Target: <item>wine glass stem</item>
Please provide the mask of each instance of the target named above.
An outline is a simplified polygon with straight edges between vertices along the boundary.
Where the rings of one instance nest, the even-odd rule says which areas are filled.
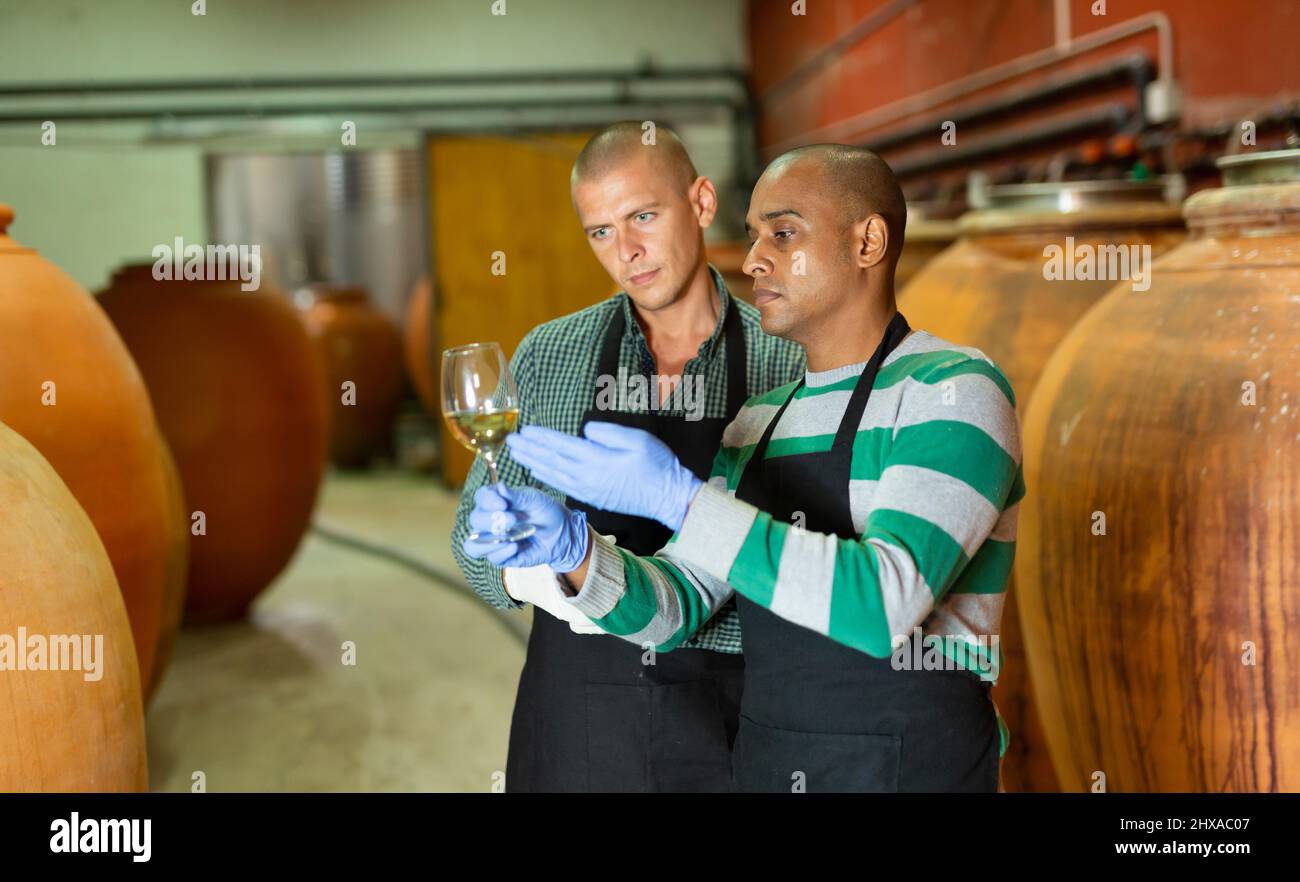
[[[489,470],[491,482],[493,484],[499,484],[499,480],[496,465],[493,457],[485,455],[484,458]]]

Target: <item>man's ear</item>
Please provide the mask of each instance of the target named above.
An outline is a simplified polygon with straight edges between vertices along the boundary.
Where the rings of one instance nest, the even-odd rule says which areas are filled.
[[[717,214],[717,197],[716,190],[710,179],[704,176],[699,176],[691,185],[688,191],[688,199],[695,213],[701,229],[708,228]]]
[[[854,226],[853,230],[856,246],[855,261],[860,268],[874,267],[885,259],[889,243],[889,231],[883,216],[872,213]]]

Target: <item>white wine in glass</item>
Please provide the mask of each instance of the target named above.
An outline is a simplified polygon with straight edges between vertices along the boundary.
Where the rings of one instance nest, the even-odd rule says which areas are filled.
[[[499,345],[493,342],[467,345],[443,351],[442,396],[443,415],[452,434],[463,446],[484,458],[493,484],[498,484],[497,462],[508,434],[517,428],[520,411],[519,395],[507,361]],[[474,532],[468,537],[476,542],[501,543],[518,541],[533,535],[535,528],[528,524],[520,524],[504,532]]]

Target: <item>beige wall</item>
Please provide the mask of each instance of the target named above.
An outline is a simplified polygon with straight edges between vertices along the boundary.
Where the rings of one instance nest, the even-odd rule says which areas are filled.
[[[1,41],[7,82],[97,79],[202,77],[220,75],[408,73],[447,73],[472,70],[531,70],[629,67],[648,54],[661,66],[743,64],[743,0],[507,0],[505,16],[492,16],[489,0],[208,0],[206,17],[192,16],[189,0],[0,0]]]
[[[189,0],[0,0],[0,52],[6,85],[68,81],[421,73],[426,74],[588,68],[622,70],[648,57],[661,67],[743,65],[743,0],[506,0],[506,16],[492,16],[492,0],[207,0],[207,16],[192,16]],[[90,288],[100,286],[114,267],[178,236],[200,241],[207,235],[202,156],[217,140],[163,141],[168,125],[60,121],[60,114],[76,106],[77,100],[0,98],[0,111],[35,107],[58,124],[56,146],[41,146],[39,123],[0,124],[0,201],[15,206],[14,237],[48,255]],[[706,125],[697,131],[702,170],[724,179],[729,173],[729,156],[717,130]],[[290,130],[338,133],[336,120],[304,121],[283,128]],[[258,148],[284,149],[290,138],[259,134]],[[413,144],[411,132],[390,132],[384,144]],[[322,91],[293,93],[304,101],[339,97]],[[193,105],[232,96],[186,96]],[[383,146],[370,133],[365,132],[359,146]]]
[[[0,147],[0,200],[13,206],[17,216],[8,233],[20,242],[39,251],[93,291],[104,284],[114,268],[126,260],[148,258],[154,246],[181,236],[188,242],[203,242],[206,235],[202,198],[202,161],[197,148],[144,149],[140,148],[81,149],[56,145],[52,147]]]

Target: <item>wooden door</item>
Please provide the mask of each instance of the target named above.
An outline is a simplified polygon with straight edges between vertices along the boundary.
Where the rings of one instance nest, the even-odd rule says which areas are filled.
[[[475,342],[497,341],[510,355],[527,332],[542,322],[578,310],[608,296],[612,283],[590,250],[570,202],[569,181],[571,166],[590,133],[507,136],[452,136],[431,138],[428,149],[433,264],[437,281],[434,323],[439,350]],[[473,456],[454,441],[442,424],[443,476],[453,486],[463,483]],[[504,256],[504,274],[493,274],[497,252]]]

